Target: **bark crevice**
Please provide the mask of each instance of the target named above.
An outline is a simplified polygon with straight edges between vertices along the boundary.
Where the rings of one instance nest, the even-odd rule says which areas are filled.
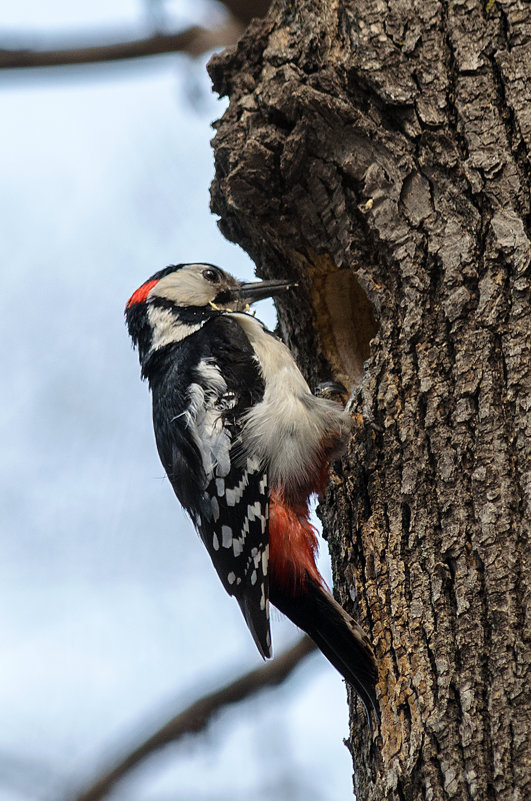
[[[529,755],[529,670],[529,524],[531,517],[531,339],[531,315],[529,215],[531,128],[531,12],[517,0],[497,0],[487,14],[480,0],[424,0],[420,3],[298,1],[295,5],[275,1],[267,18],[252,25],[235,49],[214,58],[210,69],[217,87],[231,97],[229,107],[217,126],[212,207],[221,217],[222,232],[248,250],[263,276],[294,275],[301,281],[296,300],[279,307],[280,326],[308,379],[315,384],[336,376],[351,390],[352,439],[319,509],[332,556],[335,593],[371,632],[379,660],[382,721],[378,750],[369,740],[358,705],[351,696],[350,748],[355,762],[355,786],[359,800],[508,801],[531,794],[530,779],[524,768]]]

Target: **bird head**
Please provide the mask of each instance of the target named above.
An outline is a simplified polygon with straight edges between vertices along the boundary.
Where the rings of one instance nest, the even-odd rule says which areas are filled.
[[[255,302],[287,290],[297,285],[294,281],[278,280],[243,282],[214,265],[205,263],[188,263],[170,266],[154,274],[133,293],[126,306],[125,313],[128,329],[134,344],[138,348],[142,366],[154,350],[183,339],[196,331],[213,316],[223,313],[245,311]]]

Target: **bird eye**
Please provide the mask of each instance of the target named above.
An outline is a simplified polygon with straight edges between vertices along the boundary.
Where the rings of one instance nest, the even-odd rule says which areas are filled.
[[[202,274],[205,279],[211,283],[216,284],[220,283],[220,277],[218,272],[212,269],[205,269]]]

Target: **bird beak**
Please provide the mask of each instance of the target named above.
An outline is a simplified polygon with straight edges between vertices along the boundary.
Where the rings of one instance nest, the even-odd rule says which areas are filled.
[[[275,280],[263,281],[247,283],[243,282],[237,287],[230,291],[235,300],[242,301],[249,305],[259,300],[273,296],[297,286],[297,281]]]

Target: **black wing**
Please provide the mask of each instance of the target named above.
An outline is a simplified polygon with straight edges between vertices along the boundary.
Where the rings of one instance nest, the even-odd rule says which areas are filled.
[[[162,462],[178,498],[190,514],[226,590],[237,599],[258,648],[264,658],[271,655],[269,619],[268,556],[268,489],[267,476],[257,459],[242,454],[240,439],[242,414],[263,397],[264,385],[250,344],[237,321],[221,314],[209,322],[199,331],[169,349],[164,381],[153,389],[154,421],[157,444]],[[179,387],[187,387],[183,395]]]
[[[236,597],[261,655],[268,658],[271,654],[271,643],[269,623],[268,542],[268,497],[267,478],[255,457],[249,457],[240,466],[232,468],[227,475],[220,477],[218,467],[214,471],[206,490],[211,505],[210,514],[202,515],[198,528],[199,532],[227,592]]]

